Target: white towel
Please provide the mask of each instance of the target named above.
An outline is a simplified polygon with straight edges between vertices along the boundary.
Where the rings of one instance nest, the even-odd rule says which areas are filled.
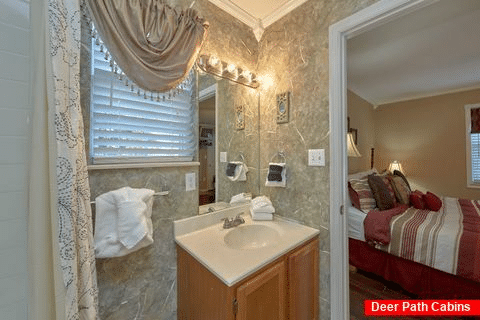
[[[242,193],[232,196],[231,201],[230,199],[230,204],[239,203],[248,202],[252,200],[252,196],[251,193]]]
[[[286,187],[286,172],[285,163],[269,163],[269,167],[268,172],[266,179],[265,186],[274,187]],[[280,168],[281,172],[279,175],[278,170],[277,172],[278,168]]]
[[[248,168],[245,163],[244,163],[240,161],[232,161],[228,164],[232,164],[236,165],[233,176],[226,176],[232,181],[246,181],[247,177],[246,176],[247,171],[248,173]]]
[[[261,221],[269,220],[273,220],[273,215],[272,213],[260,212],[255,212],[250,209],[250,213],[251,213],[252,220]]]
[[[255,198],[254,198],[251,203],[250,209],[251,215],[253,220],[272,220],[273,218],[273,213],[275,213],[275,210],[270,200],[267,196],[260,196]]]
[[[128,187],[124,187],[101,195],[96,198],[95,236],[94,234],[96,258],[101,258],[116,257],[123,256],[153,243],[153,227],[151,219],[152,211],[153,197],[154,191],[149,189],[135,189]]]

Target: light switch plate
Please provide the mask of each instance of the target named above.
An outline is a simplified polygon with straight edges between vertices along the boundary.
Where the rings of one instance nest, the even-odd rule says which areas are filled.
[[[325,166],[325,149],[309,149],[308,152],[308,165],[311,166]]]
[[[220,162],[227,162],[227,152],[220,152]]]
[[[195,172],[191,172],[193,173],[188,173],[185,175],[186,185],[186,191],[192,191],[196,189],[196,183],[195,179],[196,177]]]

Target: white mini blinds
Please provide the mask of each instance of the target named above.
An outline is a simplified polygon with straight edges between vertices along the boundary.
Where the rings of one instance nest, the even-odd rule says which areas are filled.
[[[101,41],[92,39],[91,99],[90,116],[90,155],[94,164],[111,163],[166,162],[193,161],[196,146],[194,120],[195,110],[193,101],[193,71],[178,88],[166,93],[155,93],[142,90],[126,78],[116,64],[109,59],[108,54]]]
[[[471,105],[465,105],[466,149],[467,157],[466,161],[467,165],[467,186],[472,187],[480,187],[480,104],[473,104]]]

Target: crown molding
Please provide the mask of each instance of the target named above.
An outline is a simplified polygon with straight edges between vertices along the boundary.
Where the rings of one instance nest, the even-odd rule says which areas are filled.
[[[218,7],[239,20],[244,23],[248,26],[253,29],[257,27],[260,24],[258,19],[253,16],[243,9],[238,6],[234,3],[228,0],[208,0],[212,3]]]
[[[278,20],[298,7],[307,1],[308,0],[289,0],[284,4],[280,7],[278,8],[270,14],[266,16],[262,19],[261,20],[263,27],[266,28]]]
[[[246,11],[231,1],[229,0],[208,0],[218,7],[239,20],[244,23],[251,28],[255,35],[258,42],[261,38],[266,27],[267,27],[293,10],[308,0],[290,0],[286,2],[280,7],[275,10],[270,14],[264,17],[263,19],[257,18]]]

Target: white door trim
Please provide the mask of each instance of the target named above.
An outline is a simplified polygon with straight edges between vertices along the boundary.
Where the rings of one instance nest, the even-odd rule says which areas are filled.
[[[439,0],[382,0],[336,23],[329,28],[329,93],[330,149],[330,247],[330,301],[331,319],[349,319],[349,287],[348,264],[348,242],[346,222],[346,216],[340,213],[341,208],[346,205],[347,194],[346,190],[347,178],[346,133],[347,109],[347,51],[346,47],[347,39],[379,26],[387,22],[436,2]]]

